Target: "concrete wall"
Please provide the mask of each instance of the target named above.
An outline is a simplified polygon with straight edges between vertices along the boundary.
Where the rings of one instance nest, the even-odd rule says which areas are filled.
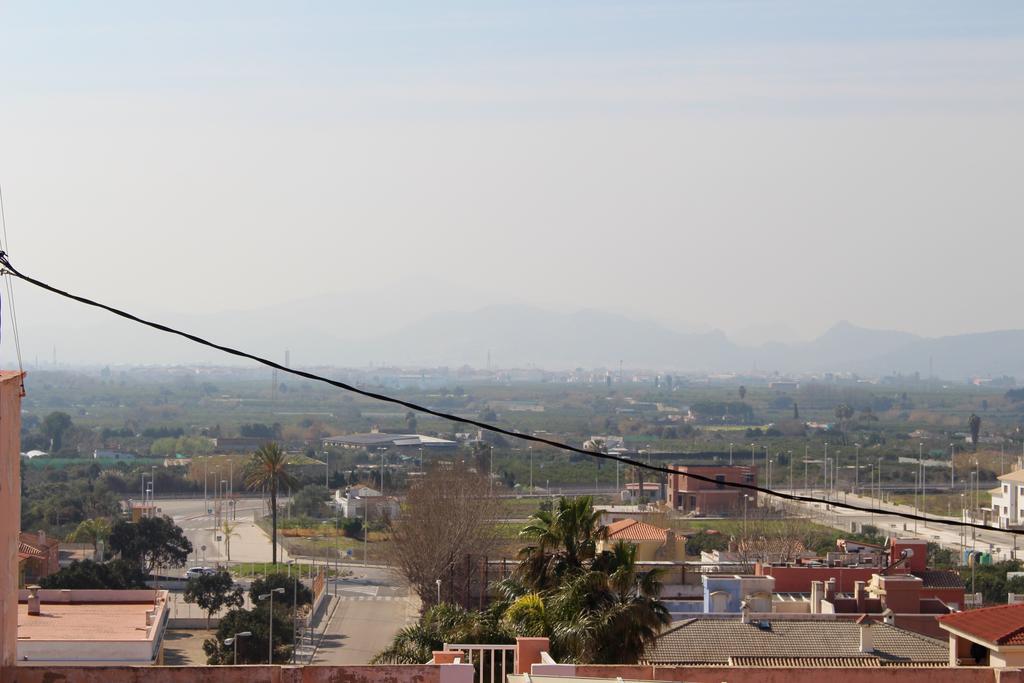
[[[6,670],[14,665],[17,648],[17,610],[16,599],[18,584],[18,544],[20,529],[20,434],[21,374],[12,372],[1,372],[0,377],[0,680],[7,681],[9,674]]]
[[[604,665],[577,665],[575,675],[581,677],[616,678],[681,682],[692,683],[818,683],[829,676],[841,677],[844,683],[1004,683],[1024,681],[1017,670],[1001,671],[989,668],[851,668],[833,669],[811,668],[746,668],[724,667],[658,667],[635,665],[614,666]]]
[[[4,678],[2,683],[442,683],[442,665],[395,665],[335,667],[323,666],[294,667],[258,665],[230,667],[223,666],[149,667],[103,667],[89,668],[67,667],[16,667],[12,678]]]

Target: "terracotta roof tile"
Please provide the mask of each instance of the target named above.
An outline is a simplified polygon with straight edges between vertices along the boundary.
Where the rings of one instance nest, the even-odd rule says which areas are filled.
[[[946,615],[938,617],[940,625],[949,627],[986,641],[1001,645],[1024,645],[1024,605],[1001,605],[999,606],[970,610]]]
[[[927,588],[933,588],[964,589],[965,584],[962,578],[955,571],[941,570],[927,570],[914,572],[913,575],[923,580],[922,587]]]
[[[608,540],[640,541],[651,540],[665,541],[667,530],[650,524],[629,518],[612,523],[607,526]]]
[[[738,619],[698,617],[683,622],[662,634],[642,655],[642,662],[652,664],[704,663],[711,664],[727,664],[731,658],[798,658],[806,660],[865,657],[860,650],[860,626],[850,621],[840,620],[833,621],[790,619],[767,620],[767,627],[754,622],[744,624]],[[872,624],[874,649],[873,655],[883,667],[902,662],[919,664],[940,663],[948,664],[948,643],[885,624]]]

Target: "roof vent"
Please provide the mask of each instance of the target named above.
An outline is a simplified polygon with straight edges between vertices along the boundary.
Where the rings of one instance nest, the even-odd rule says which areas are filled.
[[[771,631],[772,629],[771,622],[767,620],[762,620],[754,622],[757,627],[762,631]]]

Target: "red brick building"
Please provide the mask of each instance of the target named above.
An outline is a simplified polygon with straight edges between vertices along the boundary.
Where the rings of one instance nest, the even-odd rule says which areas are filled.
[[[18,553],[18,571],[19,585],[23,586],[36,583],[42,578],[59,571],[59,542],[55,539],[49,538],[41,531],[36,534],[21,532],[19,536]]]
[[[757,466],[748,466],[671,465],[668,467],[676,473],[669,475],[666,489],[666,504],[681,512],[702,515],[734,511],[742,507],[744,494],[754,497],[755,493],[743,489],[727,486],[727,483],[755,484],[757,477]],[[708,481],[694,478],[689,474],[696,474],[714,481]]]

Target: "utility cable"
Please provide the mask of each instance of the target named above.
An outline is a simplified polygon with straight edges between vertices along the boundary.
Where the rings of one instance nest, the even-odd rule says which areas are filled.
[[[471,418],[463,417],[437,410],[395,397],[359,388],[350,384],[295,368],[290,368],[269,359],[207,340],[194,334],[141,318],[133,314],[103,303],[66,291],[22,273],[11,264],[7,254],[0,250],[0,266],[4,272],[42,289],[88,306],[101,309],[123,318],[165,333],[171,334],[239,358],[244,358],[295,376],[322,383],[375,400],[401,406],[410,410],[458,423],[471,425],[497,434],[599,459],[607,460],[668,475],[685,474],[667,467],[649,464],[619,455],[588,450],[550,439],[509,429]],[[970,528],[1024,535],[1024,530],[998,529],[982,524],[931,517],[921,514],[903,512],[778,491],[748,483],[719,481],[714,478],[686,471],[685,476],[704,482],[751,491],[794,502],[822,504],[851,511],[891,516],[961,528]]]
[[[7,275],[4,279],[9,303],[12,330],[20,378],[20,390],[21,396],[25,396],[24,371],[18,322],[14,294],[14,289],[11,275]],[[10,252],[3,197],[2,186],[0,186],[0,226],[2,226],[2,233],[3,241],[2,248],[5,253]]]

